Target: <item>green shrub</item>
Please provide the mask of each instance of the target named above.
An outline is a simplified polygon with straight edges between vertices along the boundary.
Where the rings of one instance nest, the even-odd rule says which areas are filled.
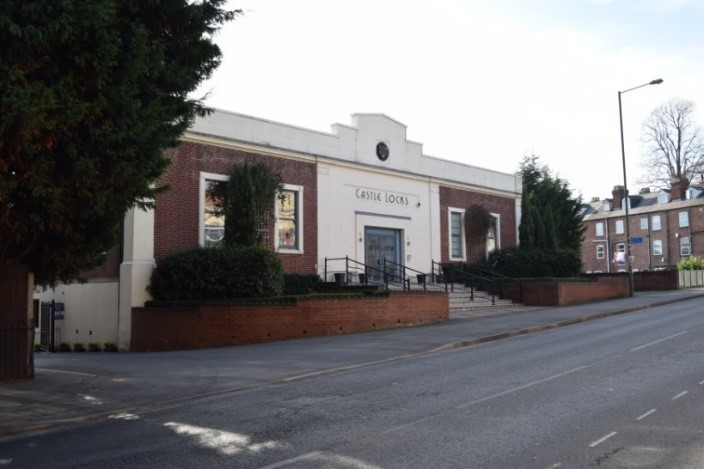
[[[65,342],[61,342],[59,345],[59,351],[62,352],[67,352],[71,351],[71,347],[69,343]]]
[[[689,256],[681,259],[677,264],[677,270],[700,270],[704,269],[704,261],[701,257],[693,256]]]
[[[99,343],[95,342],[90,342],[88,345],[88,350],[92,352],[97,352],[101,351],[101,348]]]
[[[502,276],[520,279],[525,278],[534,278],[539,277],[550,278],[577,277],[581,271],[581,254],[571,250],[561,250],[557,251],[540,249],[525,250],[517,247],[494,250],[486,262],[480,265],[482,269],[496,273]],[[480,271],[475,274],[482,276],[488,276],[486,272]],[[471,266],[464,266],[465,270],[473,271]],[[457,275],[456,271],[451,271],[450,276]]]
[[[282,263],[274,252],[260,247],[225,247],[197,248],[176,253],[160,261],[152,274],[151,283],[148,289],[155,299],[160,300],[213,299],[246,298],[280,295],[283,285]]]
[[[308,294],[317,291],[318,287],[321,282],[321,278],[316,274],[302,274],[288,273],[283,275],[283,295],[295,295]]]
[[[118,351],[117,347],[115,343],[110,341],[106,341],[103,345],[103,350],[106,352],[116,352]]]
[[[35,352],[41,352],[43,349],[41,344],[37,344],[35,343],[33,347]]]
[[[86,350],[84,346],[81,342],[75,342],[73,345],[73,351],[76,352],[83,352]]]

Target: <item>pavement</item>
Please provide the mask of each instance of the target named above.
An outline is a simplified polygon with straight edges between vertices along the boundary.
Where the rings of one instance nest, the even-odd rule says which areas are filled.
[[[454,315],[446,322],[424,326],[380,331],[350,335],[319,337],[251,345],[201,350],[149,353],[109,353],[101,352],[35,353],[35,379],[0,383],[0,441],[34,433],[109,419],[129,419],[143,413],[240,390],[269,386],[377,365],[424,354],[484,343],[626,313],[633,313],[662,305],[704,297],[704,287],[672,291],[638,292],[632,297],[561,307],[495,307]]]

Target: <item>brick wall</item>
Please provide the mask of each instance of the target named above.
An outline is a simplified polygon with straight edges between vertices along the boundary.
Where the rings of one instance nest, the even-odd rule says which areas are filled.
[[[675,290],[679,288],[678,283],[678,274],[676,270],[660,270],[656,271],[639,271],[633,273],[634,281],[634,291],[646,291],[669,290]],[[602,280],[612,278],[619,278],[628,280],[628,274],[625,272],[611,273],[587,274],[582,276],[586,278],[597,279]]]
[[[504,197],[467,190],[446,187],[442,186],[440,190],[440,216],[441,250],[442,262],[449,262],[449,242],[448,211],[449,207],[465,209],[473,205],[480,205],[492,213],[500,214],[500,240],[499,247],[504,248],[517,245],[516,233],[515,198]],[[475,262],[483,260],[485,251],[482,247],[464,246],[468,256],[467,262]]]
[[[200,172],[229,175],[234,165],[245,162],[254,163],[262,162],[270,165],[274,170],[282,175],[284,183],[303,186],[303,217],[304,239],[303,254],[280,254],[286,272],[314,273],[317,260],[317,174],[316,164],[286,159],[255,153],[183,141],[178,147],[167,152],[173,163],[158,185],[170,185],[170,190],[157,197],[155,215],[155,257],[157,261],[165,256],[178,251],[198,246],[199,240],[199,222],[202,215],[199,211]],[[272,219],[269,224],[269,238],[273,249],[274,231],[274,224]]]
[[[401,327],[415,326],[444,321],[449,317],[448,295],[443,292],[424,293],[418,292],[398,292],[382,298],[333,299],[300,300],[294,305],[238,306],[207,306],[185,309],[164,309],[134,308],[132,315],[132,351],[159,351],[204,348],[249,344],[307,337],[345,334]]]
[[[639,236],[643,238],[643,243],[631,245],[631,253],[633,257],[633,270],[652,270],[675,266],[679,260],[683,258],[680,252],[680,240],[684,237],[690,237],[691,254],[699,256],[704,255],[704,207],[697,205],[669,208],[665,204],[662,210],[652,211],[630,215],[629,229],[631,236]],[[617,234],[615,228],[616,220],[625,220],[624,216],[603,220],[589,220],[585,222],[587,228],[582,246],[582,254],[583,270],[592,272],[596,271],[609,272],[609,264],[618,243],[626,243],[625,228],[623,234]],[[608,245],[608,253],[603,260],[596,260],[596,244]],[[679,227],[679,212],[687,212],[689,219],[689,227]],[[604,236],[595,237],[595,225],[598,221],[605,224]],[[656,239],[662,242],[662,255],[653,255],[653,243]],[[652,216],[659,216],[661,221],[661,227],[658,231],[652,229]],[[627,269],[626,265],[611,265],[611,272]],[[641,229],[641,218],[648,218],[648,229]]]
[[[676,290],[679,288],[678,277],[678,272],[675,270],[665,270],[661,271],[639,272],[634,272],[634,291]]]
[[[629,296],[628,285],[628,277],[624,275],[613,275],[599,276],[595,275],[592,282],[525,282],[521,284],[507,284],[502,287],[502,297],[511,299],[515,302],[519,302],[529,306],[559,306],[585,303],[607,299],[625,297]]]

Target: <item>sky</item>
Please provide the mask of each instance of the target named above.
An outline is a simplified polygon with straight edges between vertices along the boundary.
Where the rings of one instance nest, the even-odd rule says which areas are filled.
[[[333,123],[350,124],[353,113],[382,113],[406,125],[408,139],[423,144],[423,154],[508,173],[516,172],[524,155],[536,155],[582,199],[610,197],[613,186],[623,184],[618,102],[618,93],[662,77],[664,83],[622,93],[624,136],[629,192],[648,185],[643,179],[642,123],[654,108],[673,98],[691,99],[697,106],[696,122],[704,124],[704,0],[436,0],[432,2],[411,0],[231,0],[227,8],[242,10],[244,14],[222,28],[215,38],[223,54],[221,66],[192,96],[205,99],[207,106],[329,133]]]

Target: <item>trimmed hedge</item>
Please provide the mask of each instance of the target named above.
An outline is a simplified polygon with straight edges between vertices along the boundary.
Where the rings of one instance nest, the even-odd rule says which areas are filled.
[[[285,305],[294,304],[301,299],[309,300],[350,299],[377,298],[385,298],[389,296],[389,292],[384,290],[378,290],[374,291],[333,292],[321,293],[316,293],[300,295],[290,295],[269,297],[230,299],[210,300],[206,299],[198,300],[150,300],[145,303],[145,308],[193,308],[203,306],[250,306],[273,305]]]
[[[552,279],[559,278],[573,278],[578,277],[581,271],[581,254],[570,250],[557,251],[538,249],[526,250],[515,247],[512,247],[493,251],[486,262],[476,265],[456,263],[443,264],[443,272],[447,277],[448,281],[461,282],[470,274],[482,278],[492,277],[492,273],[498,276],[508,277],[516,279],[548,278]]]
[[[283,286],[283,267],[276,253],[260,247],[224,247],[196,248],[176,253],[161,260],[153,272],[148,290],[156,300],[180,300],[246,298],[273,296],[281,294]]]
[[[317,291],[322,279],[316,274],[305,274],[287,273],[283,275],[283,295],[295,295],[308,294]]]
[[[517,278],[552,277],[556,278],[567,277],[578,277],[582,266],[580,253],[570,250],[562,250],[558,251],[539,249],[526,250],[514,247],[492,251],[484,267],[489,270],[497,272],[508,277]]]

